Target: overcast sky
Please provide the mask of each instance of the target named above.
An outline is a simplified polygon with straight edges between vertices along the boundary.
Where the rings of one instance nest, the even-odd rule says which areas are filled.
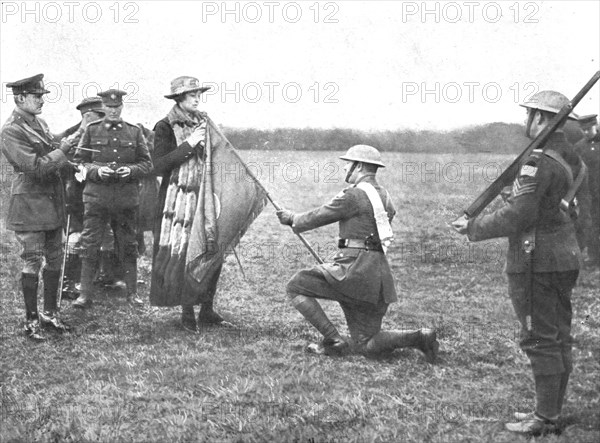
[[[219,124],[238,127],[351,127],[361,129],[447,129],[495,121],[523,123],[524,111],[516,105],[537,90],[556,89],[571,98],[600,67],[600,1],[501,2],[276,2],[13,2],[2,2],[0,62],[2,88],[1,119],[5,121],[13,107],[12,97],[6,93],[5,83],[42,72],[51,91],[42,115],[55,133],[78,121],[76,106],[84,95],[94,95],[100,89],[117,86],[129,92],[123,116],[128,121],[153,126],[174,103],[164,97],[174,76],[191,75],[212,86],[201,107]],[[576,110],[578,114],[598,113],[600,105],[598,84]]]

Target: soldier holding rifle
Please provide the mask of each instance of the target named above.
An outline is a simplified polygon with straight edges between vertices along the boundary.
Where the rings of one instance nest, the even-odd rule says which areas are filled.
[[[148,149],[140,128],[124,121],[120,117],[123,106],[122,98],[126,93],[119,90],[112,89],[98,94],[102,99],[106,115],[103,119],[88,124],[78,146],[75,161],[83,164],[87,175],[86,183],[83,194],[84,209],[84,224],[81,236],[82,248],[81,296],[72,304],[77,308],[88,308],[92,303],[94,290],[92,284],[98,262],[100,247],[109,221],[114,233],[117,251],[124,268],[128,302],[138,306],[144,303],[137,297],[137,259],[136,218],[138,202],[138,179],[151,172],[152,163]]]
[[[2,152],[13,167],[16,175],[13,181],[7,219],[7,228],[13,230],[22,248],[21,256],[24,262],[20,277],[26,312],[25,331],[28,337],[34,340],[45,340],[41,327],[48,325],[61,332],[71,329],[58,316],[57,298],[62,258],[63,227],[65,220],[63,185],[61,175],[69,169],[67,156],[72,146],[65,138],[55,150],[54,138],[44,120],[36,116],[41,113],[44,102],[43,95],[48,93],[43,84],[43,73],[35,76],[7,84],[12,90],[16,107],[2,129],[1,136]],[[42,274],[44,286],[44,310],[38,314],[37,297],[40,270],[44,258],[45,264]]]
[[[581,261],[573,220],[573,206],[568,199],[577,189],[574,183],[585,184],[585,168],[567,140],[561,128],[572,105],[564,95],[553,91],[543,91],[534,95],[523,106],[527,109],[526,135],[535,142],[543,131],[548,137],[544,149],[534,149],[518,166],[518,172],[505,205],[492,213],[478,217],[461,217],[452,224],[459,234],[466,234],[471,242],[500,237],[508,237],[509,245],[505,270],[508,276],[508,290],[516,313],[522,327],[520,346],[530,360],[535,382],[536,410],[530,413],[515,413],[516,422],[506,424],[507,429],[514,432],[535,435],[556,431],[556,424],[560,415],[570,374],[572,370],[571,305],[571,294],[577,280]],[[550,132],[557,122],[561,122],[556,132]]]

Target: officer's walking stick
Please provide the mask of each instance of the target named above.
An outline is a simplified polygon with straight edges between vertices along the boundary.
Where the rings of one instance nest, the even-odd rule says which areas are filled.
[[[61,308],[62,295],[64,282],[66,263],[69,245],[69,233],[70,227],[71,215],[69,212],[67,215],[66,230],[66,236],[62,262],[59,281],[57,299],[57,308],[59,312]]]
[[[253,180],[261,189],[265,194],[268,199],[277,211],[281,210],[283,208],[275,202],[267,190],[258,179],[254,174],[247,166],[241,157],[237,153],[234,148],[232,151],[244,167],[247,173]],[[323,264],[324,262],[317,253],[311,246],[301,233],[295,233],[297,236],[313,256],[319,264]]]

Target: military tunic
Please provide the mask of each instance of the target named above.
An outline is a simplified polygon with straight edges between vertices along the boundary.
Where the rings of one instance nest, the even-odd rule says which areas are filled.
[[[521,166],[519,175],[514,181],[511,193],[503,207],[490,214],[470,220],[467,233],[470,240],[475,241],[506,236],[510,239],[505,268],[509,281],[509,292],[517,315],[522,325],[521,346],[530,359],[534,375],[557,374],[571,371],[571,291],[575,284],[581,263],[581,254],[576,240],[574,224],[571,215],[560,209],[560,203],[570,186],[568,176],[561,164],[541,151],[535,152]],[[570,166],[575,178],[582,165],[562,132],[552,134],[543,151],[551,150],[561,155]],[[528,257],[523,248],[523,241],[535,231],[535,247],[531,261],[533,276],[528,275]],[[528,331],[526,319],[529,314],[532,318],[532,330]]]
[[[61,177],[69,167],[66,155],[59,149],[54,149],[54,139],[44,120],[16,108],[2,128],[1,137],[2,152],[14,169],[16,175],[13,179],[7,217],[7,228],[14,231],[23,249],[21,256],[25,261],[24,273],[37,274],[45,256],[47,269],[55,271],[60,269],[62,253],[62,228],[65,221],[63,189]]]
[[[89,123],[79,143],[79,147],[95,149],[101,152],[79,150],[75,156],[75,161],[83,164],[87,170],[87,178],[83,193],[83,201],[85,206],[84,227],[81,238],[84,257],[96,258],[109,220],[115,236],[117,252],[120,259],[134,260],[137,255],[136,228],[136,216],[139,199],[138,195],[139,179],[151,172],[152,164],[147,145],[140,128],[121,120],[112,122],[105,119]],[[131,168],[131,174],[124,178],[114,176],[107,179],[101,179],[98,172],[100,167],[109,165],[115,170],[122,166]]]
[[[334,300],[339,302],[343,309],[352,338],[360,348],[381,329],[381,323],[389,304],[397,301],[395,286],[387,259],[381,248],[372,206],[365,192],[354,185],[345,189],[326,204],[311,211],[294,215],[292,228],[297,232],[302,232],[339,221],[339,237],[344,240],[353,240],[364,247],[343,247],[339,249],[331,263],[325,263],[297,273],[287,285],[287,292],[292,298],[297,295]],[[380,197],[391,222],[395,214],[394,206],[386,190],[378,185],[373,173],[360,180],[374,185]]]

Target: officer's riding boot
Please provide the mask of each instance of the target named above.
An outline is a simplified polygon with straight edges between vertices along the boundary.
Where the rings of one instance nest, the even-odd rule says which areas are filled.
[[[97,259],[92,259],[84,257],[82,259],[81,282],[81,295],[73,302],[72,306],[78,308],[86,309],[92,306],[94,295],[94,290],[93,283],[98,261]]]
[[[434,363],[436,359],[439,345],[436,339],[436,332],[430,329],[420,329],[422,330],[404,331],[380,331],[367,342],[366,351],[371,354],[390,352],[398,348],[412,347],[421,350],[424,354],[427,362]]]
[[[39,315],[40,319],[40,324],[43,326],[50,326],[60,332],[69,332],[71,328],[68,324],[64,323],[59,317],[57,303],[58,290],[60,275],[60,271],[56,271],[44,269],[43,273],[44,289],[44,311]]]
[[[28,337],[34,340],[40,341],[45,339],[42,332],[39,321],[37,305],[38,276],[34,274],[22,273],[21,278],[22,290],[24,298],[26,314],[26,319],[24,329]]]
[[[323,341],[318,345],[314,344],[308,346],[307,351],[313,353],[329,355],[340,355],[348,349],[348,344],[341,336],[335,327],[328,318],[318,302],[313,298],[308,297],[301,295],[295,295],[292,299],[292,304],[324,337]]]
[[[127,300],[131,305],[139,307],[143,306],[143,300],[138,296],[137,291],[137,261],[130,261],[126,260],[124,263],[124,268],[125,272],[124,279],[127,289]]]

